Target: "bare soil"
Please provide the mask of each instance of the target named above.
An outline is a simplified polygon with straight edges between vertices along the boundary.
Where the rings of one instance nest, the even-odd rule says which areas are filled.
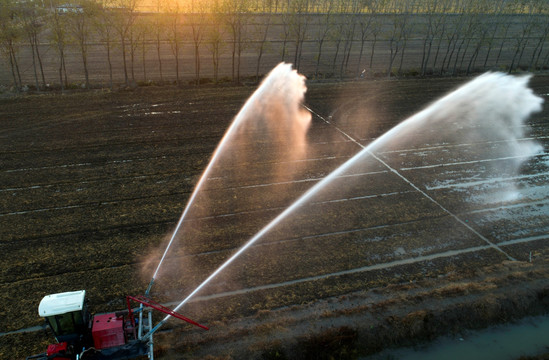
[[[43,324],[36,311],[41,298],[48,293],[86,289],[94,313],[124,308],[123,296],[143,292],[150,277],[150,268],[141,275],[150,254],[162,245],[173,228],[197,180],[232,119],[255,86],[208,86],[180,88],[166,86],[141,88],[118,92],[98,91],[32,95],[0,100],[1,129],[0,226],[0,332],[4,333]],[[391,243],[374,245],[372,257],[359,264],[343,248],[333,250],[331,260],[294,268],[262,277],[256,274],[270,273],[267,265],[249,267],[244,292],[206,298],[190,304],[183,313],[213,328],[207,333],[173,323],[156,337],[157,358],[353,358],[393,346],[427,340],[442,334],[546,312],[549,307],[547,225],[544,215],[548,195],[544,183],[546,167],[543,156],[525,168],[534,178],[523,186],[546,194],[531,203],[516,205],[528,209],[514,221],[496,219],[490,234],[518,261],[511,261],[460,233],[446,243],[427,249],[431,231],[444,225],[445,219],[424,205],[404,190],[396,197],[379,196],[367,204],[373,209],[367,223],[373,236],[386,236]],[[310,83],[305,103],[320,115],[356,131],[352,134],[366,144],[466,79],[451,79]],[[180,278],[160,281],[153,295],[160,301],[177,302],[185,292],[194,287],[245,239],[309,186],[305,185],[284,192],[284,199],[269,198],[264,208],[222,223],[215,242],[184,244],[183,249],[194,263],[193,271]],[[307,174],[313,179],[323,177],[357,150],[348,142],[333,155],[331,145],[342,142],[332,127],[315,117],[310,135],[316,154],[326,153],[324,160]],[[53,337],[44,331],[0,336],[0,359],[20,358],[43,351]],[[547,109],[531,118],[532,135],[547,148]],[[394,265],[321,278],[313,276],[351,266],[370,266],[380,262]],[[531,80],[535,92],[547,98],[549,91],[549,78],[541,76]],[[336,225],[347,226],[337,219],[355,208],[326,208]],[[359,128],[352,122],[367,114],[371,126]],[[259,170],[258,183],[269,182],[268,174]],[[424,256],[408,262],[415,248]],[[382,209],[399,208],[409,219],[398,213],[389,213]],[[219,222],[219,218],[199,220],[205,224]],[[452,250],[468,249],[472,251],[453,255]],[[518,237],[529,240],[505,243]],[[278,282],[277,287],[261,287]],[[446,255],[433,257],[443,250]]]
[[[443,335],[458,335],[469,329],[480,329],[490,325],[512,322],[526,316],[546,313],[549,305],[549,282],[547,278],[547,258],[535,264],[522,262],[507,262],[470,272],[456,272],[434,279],[428,279],[376,288],[337,297],[332,297],[308,303],[259,312],[253,316],[214,322],[209,332],[177,328],[161,333],[156,337],[158,356],[162,359],[261,359],[352,359],[373,354],[387,348],[416,345],[431,341]]]

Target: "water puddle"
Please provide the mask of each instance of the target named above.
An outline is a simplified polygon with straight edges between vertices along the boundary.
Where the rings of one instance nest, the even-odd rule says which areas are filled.
[[[515,323],[491,327],[480,331],[470,331],[458,337],[445,337],[428,344],[414,347],[395,349],[389,349],[373,356],[362,358],[364,360],[379,360],[383,359],[404,360],[436,360],[434,359],[457,360],[465,359],[472,360],[496,360],[517,359],[523,356],[533,356],[549,352],[549,315],[535,317],[529,317]]]
[[[172,114],[181,114],[182,112],[178,110],[173,110],[175,111],[155,111],[142,113],[147,116],[150,115],[155,115]]]

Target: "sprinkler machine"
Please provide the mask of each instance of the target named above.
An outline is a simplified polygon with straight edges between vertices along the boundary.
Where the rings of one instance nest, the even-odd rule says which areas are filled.
[[[153,335],[160,327],[168,317],[174,317],[207,330],[206,326],[199,324],[160,304],[153,301],[146,296],[126,296],[127,309],[118,312],[90,315],[87,308],[86,294],[85,290],[52,294],[45,296],[40,302],[38,310],[41,317],[45,318],[47,324],[58,342],[47,347],[47,352],[27,357],[27,360],[106,360],[139,359],[154,359],[153,348]],[[152,313],[153,309],[168,314],[166,318],[154,327],[152,327]],[[132,302],[140,305],[132,310]]]

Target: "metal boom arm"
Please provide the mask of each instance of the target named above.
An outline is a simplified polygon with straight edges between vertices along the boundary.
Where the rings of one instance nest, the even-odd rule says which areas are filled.
[[[133,318],[133,312],[130,305],[130,300],[132,300],[149,307],[189,323],[193,325],[197,326],[206,330],[209,330],[209,328],[194,321],[158,303],[157,303],[150,299],[142,295],[134,296],[136,297],[127,295],[127,301],[128,309],[130,313],[130,318],[134,319]],[[151,330],[151,334],[149,336],[153,334]]]

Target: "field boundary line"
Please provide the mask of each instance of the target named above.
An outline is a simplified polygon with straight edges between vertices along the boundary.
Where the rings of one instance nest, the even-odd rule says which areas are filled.
[[[426,190],[435,190],[457,188],[468,188],[480,185],[488,184],[492,184],[498,182],[507,182],[516,180],[533,179],[539,177],[544,177],[549,175],[549,171],[544,173],[532,174],[528,174],[509,177],[494,178],[490,179],[457,183],[445,185],[431,186],[426,186]]]
[[[481,245],[479,246],[456,250],[452,250],[445,252],[405,259],[362,267],[326,274],[303,278],[280,283],[270,284],[220,293],[202,296],[198,296],[189,302],[194,302],[210,300],[229,296],[246,294],[251,292],[271,289],[312,281],[322,280],[327,278],[377,270],[382,270],[398,266],[406,265],[448,257],[460,255],[494,248],[489,245]],[[549,239],[549,234],[542,235],[506,241],[499,245],[506,246],[513,245],[546,239]],[[166,306],[174,305],[179,302],[170,302]]]
[[[424,169],[442,167],[446,167],[473,164],[489,162],[500,161],[527,158],[531,157],[527,155],[518,155],[520,156],[515,156],[496,158],[485,159],[457,162],[450,163],[436,164],[422,166],[414,167],[410,167],[400,168],[401,171],[407,171],[411,170]],[[544,156],[549,154],[544,152],[545,153],[539,153],[534,156]]]

